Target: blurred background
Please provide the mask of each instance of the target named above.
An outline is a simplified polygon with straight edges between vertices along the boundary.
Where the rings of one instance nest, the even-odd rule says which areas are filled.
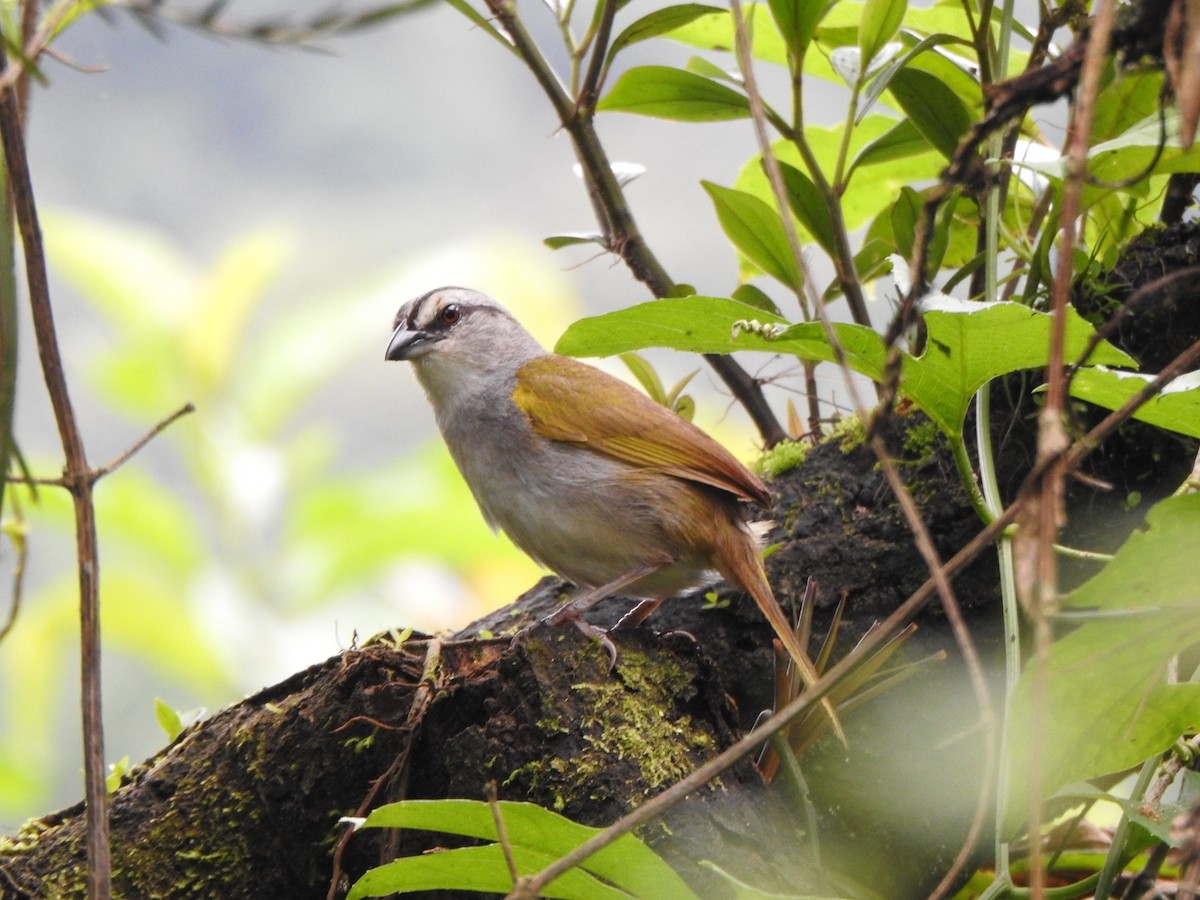
[[[85,16],[57,43],[33,96],[28,128],[31,162],[52,268],[55,309],[75,407],[92,464],[108,462],[185,401],[197,406],[99,487],[107,758],[137,763],[166,743],[154,707],[213,711],[382,630],[407,626],[435,632],[464,625],[532,584],[540,570],[486,528],[445,453],[410,371],[382,360],[395,308],[431,287],[451,283],[478,287],[506,303],[548,345],[572,319],[649,299],[621,263],[585,247],[552,252],[540,243],[547,235],[595,230],[590,205],[546,99],[518,61],[445,4],[435,4],[375,28],[298,47],[271,47],[174,25],[150,30],[122,11]],[[81,797],[77,598],[71,509],[65,492],[44,488],[35,503],[20,491],[22,517],[7,522],[10,533],[27,531],[28,568],[17,626],[0,647],[0,833]],[[611,114],[599,124],[611,157],[648,168],[628,193],[642,229],[672,276],[704,293],[727,295],[737,285],[737,265],[698,180],[729,184],[755,149],[749,122],[704,126],[690,142],[688,126]],[[23,323],[17,433],[34,474],[58,475],[62,460],[27,321]],[[705,369],[688,389],[698,400],[697,421],[749,459],[754,433]],[[251,24],[279,13],[294,23],[327,10],[326,3],[230,4],[224,20]],[[650,355],[668,385],[700,366],[693,357]],[[685,61],[690,52],[654,42],[653,51],[630,50],[623,63]],[[12,578],[15,554],[7,543],[0,552],[0,584]],[[771,360],[749,358],[752,373]]]

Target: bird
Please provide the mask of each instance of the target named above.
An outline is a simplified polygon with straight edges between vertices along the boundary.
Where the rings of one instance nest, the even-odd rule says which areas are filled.
[[[618,592],[641,600],[615,627],[640,625],[664,600],[711,580],[714,571],[750,595],[773,628],[805,683],[812,686],[818,674],[771,590],[761,557],[759,531],[748,514],[748,503],[770,509],[771,493],[762,481],[704,431],[617,378],[578,360],[547,351],[503,306],[489,296],[465,287],[439,287],[403,304],[396,315],[384,359],[409,362],[428,399],[446,445],[489,526],[502,531],[533,560],[575,585],[581,592],[544,620],[553,626],[573,621],[587,633],[598,633],[579,618],[590,605]],[[828,700],[824,702],[835,728],[842,733]]]

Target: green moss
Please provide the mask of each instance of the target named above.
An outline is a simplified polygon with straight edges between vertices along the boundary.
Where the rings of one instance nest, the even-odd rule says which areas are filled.
[[[677,663],[651,658],[631,647],[622,648],[615,673],[596,667],[593,677],[584,678],[571,685],[571,694],[579,701],[569,710],[549,710],[537,723],[549,741],[564,733],[563,718],[578,719],[579,709],[604,710],[603,714],[584,714],[576,727],[584,742],[584,748],[567,760],[553,755],[529,762],[507,776],[506,783],[525,781],[533,791],[548,793],[556,797],[577,795],[574,786],[592,783],[603,774],[611,779],[613,758],[629,763],[631,787],[644,794],[653,793],[687,775],[715,745],[715,737],[686,714],[669,721],[660,712],[691,684],[691,675]]]
[[[909,462],[921,464],[928,460],[938,449],[944,445],[944,441],[941,431],[933,421],[927,419],[913,425],[906,430],[903,445],[904,452]]]
[[[848,453],[856,449],[863,444],[866,439],[866,433],[862,422],[857,416],[851,415],[839,419],[828,432],[826,440],[839,442],[839,446],[843,453]]]
[[[800,441],[786,440],[763,452],[754,464],[755,471],[760,475],[768,479],[773,479],[801,465],[804,461],[811,446],[808,442]]]

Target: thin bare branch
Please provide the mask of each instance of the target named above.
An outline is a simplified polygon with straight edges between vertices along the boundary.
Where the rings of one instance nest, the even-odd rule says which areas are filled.
[[[1094,107],[1115,15],[1114,0],[1100,0],[1087,40],[1066,154],[1066,169],[1060,218],[1061,230],[1057,270],[1051,290],[1052,322],[1044,406],[1039,415],[1037,459],[1047,463],[1037,491],[1026,494],[1029,502],[1014,544],[1018,594],[1032,622],[1033,641],[1030,731],[1036,741],[1044,731],[1045,695],[1049,672],[1049,657],[1053,634],[1051,618],[1058,605],[1058,559],[1055,549],[1058,533],[1065,521],[1065,480],[1069,465],[1064,451],[1071,445],[1065,424],[1068,378],[1064,355],[1067,312],[1073,280],[1074,253],[1085,182]],[[1041,900],[1045,887],[1039,837],[1043,796],[1042,774],[1032,751],[1033,764],[1028,775],[1030,886],[1033,897]]]
[[[103,466],[93,470],[91,474],[93,482],[104,477],[123,465],[163,431],[178,419],[195,411],[195,407],[191,402],[187,402],[174,412],[159,422],[136,442],[111,461]]]
[[[508,871],[513,884],[517,885],[521,878],[520,873],[515,861],[499,801],[496,782],[492,781],[487,784],[487,800],[493,817],[493,821],[496,829],[498,842],[501,847]]]
[[[91,900],[103,900],[111,895],[111,864],[101,702],[99,592],[99,560],[92,490],[84,447],[72,409],[58,345],[51,304],[42,240],[22,131],[18,98],[11,81],[0,89],[0,138],[10,179],[10,187],[23,246],[33,324],[42,369],[63,447],[65,461],[64,476],[70,483],[75,513],[81,620],[81,696],[84,739],[85,794],[87,812],[88,890]],[[0,66],[7,66],[6,54],[0,46]]]
[[[181,417],[195,411],[194,405],[188,402],[159,422],[132,445],[108,463],[100,467],[88,470],[83,477],[92,485],[102,478],[110,474],[123,465],[163,431]],[[80,479],[76,476],[69,477],[65,475],[57,477],[8,476],[6,482],[28,485],[56,486],[71,489]]]

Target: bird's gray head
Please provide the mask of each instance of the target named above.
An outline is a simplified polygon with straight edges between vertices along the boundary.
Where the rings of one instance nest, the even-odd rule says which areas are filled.
[[[514,373],[521,364],[546,352],[526,330],[503,307],[486,295],[462,287],[440,287],[406,303],[396,314],[393,333],[384,356],[387,361],[411,361],[428,392],[440,394],[451,389],[453,382],[464,388],[475,379],[494,379]]]

